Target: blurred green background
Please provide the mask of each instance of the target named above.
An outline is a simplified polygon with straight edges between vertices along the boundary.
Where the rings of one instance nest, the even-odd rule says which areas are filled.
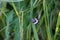
[[[8,2],[0,1],[0,40],[60,40],[60,0],[21,0],[17,2]],[[37,24],[33,24],[37,21],[33,18],[37,18],[38,22]],[[30,20],[34,19],[35,20],[34,23]],[[14,0],[16,1],[18,0]]]

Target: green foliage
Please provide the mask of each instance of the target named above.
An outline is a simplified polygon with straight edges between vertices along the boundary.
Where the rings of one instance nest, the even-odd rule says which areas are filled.
[[[8,2],[4,1],[3,3],[1,0],[0,7],[0,40],[59,40],[60,38],[60,3],[59,5],[60,1],[58,0],[18,0],[20,1],[15,0],[14,2],[11,2],[12,1],[10,0],[10,3],[8,0]],[[36,24],[34,24],[35,22],[33,24],[32,19],[33,19],[36,18],[38,19],[38,23]]]

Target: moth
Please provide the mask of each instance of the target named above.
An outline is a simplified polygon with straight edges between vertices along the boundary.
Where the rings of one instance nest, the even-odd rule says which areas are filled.
[[[32,18],[31,21],[33,24],[38,24],[41,14],[40,15],[39,13],[37,18]]]

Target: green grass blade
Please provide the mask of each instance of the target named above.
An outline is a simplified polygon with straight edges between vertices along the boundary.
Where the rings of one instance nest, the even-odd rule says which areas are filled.
[[[36,28],[37,27],[33,24],[32,23],[33,33],[34,31],[34,36],[35,40],[39,40],[38,35]]]
[[[55,31],[54,40],[56,40],[56,37],[58,33],[60,24],[60,13],[59,11],[57,22]]]
[[[44,14],[45,17],[45,23],[47,35],[48,39],[46,40],[52,40],[52,39],[49,27],[49,22],[50,21],[46,20],[47,18],[46,17],[48,13],[46,1],[44,0],[43,0],[43,4],[44,12],[45,16]]]
[[[9,14],[8,12],[8,15],[6,19],[7,26],[6,27],[5,33],[6,37],[5,40],[9,40],[10,35],[9,37],[10,29],[9,23],[13,20],[13,12],[12,10]]]

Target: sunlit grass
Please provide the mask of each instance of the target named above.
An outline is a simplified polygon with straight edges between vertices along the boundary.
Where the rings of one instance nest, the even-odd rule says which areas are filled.
[[[59,10],[60,5],[58,4],[59,2],[59,0],[55,1],[57,0],[22,0],[24,1],[12,2],[1,2],[0,5],[0,39],[3,40],[59,40],[60,38],[59,39],[60,35],[60,8]],[[35,18],[39,21],[38,22],[37,24],[33,24],[37,21],[33,22],[31,20],[33,19]],[[40,14],[40,18],[39,15],[39,13]],[[39,17],[39,20],[38,18]]]

